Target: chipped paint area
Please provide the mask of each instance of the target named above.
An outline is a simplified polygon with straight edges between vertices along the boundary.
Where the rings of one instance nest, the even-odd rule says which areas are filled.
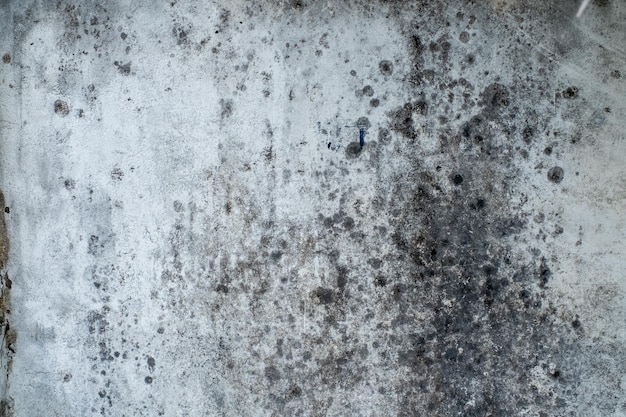
[[[325,415],[626,416],[625,249],[624,127],[626,6],[614,0],[597,1],[577,20],[577,2],[501,1],[476,2],[237,2],[219,5],[189,0],[163,3],[114,1],[101,4],[4,2],[0,12],[0,54],[1,184],[5,194],[6,233],[0,233],[2,263],[5,336],[2,415],[320,416]]]

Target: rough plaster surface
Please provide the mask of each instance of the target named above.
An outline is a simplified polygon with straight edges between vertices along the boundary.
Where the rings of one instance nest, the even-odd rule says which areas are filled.
[[[229,1],[4,1],[0,1],[0,154],[4,217],[0,224],[3,342],[0,416],[626,416],[626,181],[626,3],[616,0],[593,1],[579,20],[577,1]]]

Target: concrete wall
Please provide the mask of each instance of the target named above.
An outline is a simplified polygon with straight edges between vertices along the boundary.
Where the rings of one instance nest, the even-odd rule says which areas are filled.
[[[0,222],[3,342],[0,416],[626,416],[626,223],[626,121],[626,3],[616,0],[596,1],[576,20],[577,1],[228,1],[0,1],[0,185],[5,222]]]

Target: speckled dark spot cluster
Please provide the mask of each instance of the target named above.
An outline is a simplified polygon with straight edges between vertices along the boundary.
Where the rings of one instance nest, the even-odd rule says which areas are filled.
[[[85,185],[90,179],[58,177],[60,189],[99,215],[86,219],[84,236],[75,245],[86,254],[85,279],[91,284],[93,307],[82,316],[95,390],[91,392],[102,416],[116,403],[110,414],[121,414],[126,395],[123,374],[135,378],[130,385],[149,393],[158,393],[169,380],[198,378],[207,402],[218,412],[250,415],[250,409],[235,410],[238,400],[266,415],[340,415],[451,416],[552,415],[577,415],[571,403],[579,394],[580,366],[588,318],[551,292],[559,260],[545,249],[545,234],[567,235],[566,224],[555,225],[551,213],[529,213],[520,187],[524,164],[542,158],[535,175],[555,193],[564,190],[565,171],[556,160],[577,138],[560,141],[548,128],[555,100],[575,108],[585,90],[554,84],[553,61],[515,50],[484,50],[485,30],[508,37],[501,44],[514,46],[523,33],[499,26],[500,17],[489,20],[490,2],[467,3],[455,15],[449,2],[351,2],[360,14],[383,11],[403,37],[406,56],[380,48],[363,66],[355,49],[341,49],[332,31],[305,40],[288,38],[308,32],[297,24],[356,17],[356,12],[316,2],[293,0],[286,2],[251,2],[242,10],[217,9],[214,29],[187,23],[194,11],[177,1],[164,5],[173,18],[156,40],[172,61],[202,56],[208,83],[215,82],[222,96],[213,102],[219,134],[209,128],[197,140],[218,141],[216,163],[193,156],[176,161],[185,175],[194,161],[208,169],[201,175],[158,181],[190,181],[197,194],[176,190],[164,213],[163,226],[146,234],[159,248],[149,253],[155,274],[142,281],[152,288],[122,287],[121,281],[134,279],[117,261],[124,246],[113,232],[112,198]],[[312,61],[298,60],[297,72],[313,83],[325,59],[341,55],[347,95],[335,104],[350,107],[343,136],[321,129],[323,158],[312,160],[314,135],[296,130],[305,91],[280,73],[308,51]],[[105,49],[111,41],[131,46],[143,31],[110,23],[107,9],[57,3],[67,31],[59,45],[72,52],[83,43],[102,56],[111,81],[132,81],[131,57]],[[262,42],[272,51],[275,68],[264,68],[253,52],[243,61],[237,38],[227,34],[269,15],[287,23]],[[259,96],[273,106],[292,106],[283,127],[267,125],[255,136],[236,137],[240,125],[249,122],[247,101],[255,77],[260,79]],[[102,78],[83,83],[86,116],[98,109],[99,97],[112,89]],[[113,188],[133,183],[133,170],[112,164],[104,177]],[[61,125],[71,106],[61,98],[47,109]],[[84,376],[79,369],[56,372],[66,388]],[[607,66],[606,79],[616,84],[622,73]],[[378,396],[369,403],[391,407],[373,410],[356,402]],[[327,96],[319,95],[311,106],[326,105]],[[136,415],[157,411],[149,402]],[[288,201],[296,194],[311,204]],[[515,60],[526,69],[520,79]],[[265,140],[253,153],[247,146]],[[11,49],[15,64],[23,55]],[[144,309],[158,314],[137,317]],[[492,74],[494,62],[505,63]],[[60,89],[59,97],[74,97]],[[12,63],[8,52],[2,62]]]

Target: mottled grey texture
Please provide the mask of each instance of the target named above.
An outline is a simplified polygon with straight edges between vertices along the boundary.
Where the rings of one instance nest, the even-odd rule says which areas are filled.
[[[50,416],[626,416],[626,408],[626,199],[625,80],[626,4],[615,0],[593,1],[579,20],[576,1],[300,1],[228,2],[172,1],[48,2],[0,0],[0,184],[4,218],[0,223],[3,341],[0,416]]]

